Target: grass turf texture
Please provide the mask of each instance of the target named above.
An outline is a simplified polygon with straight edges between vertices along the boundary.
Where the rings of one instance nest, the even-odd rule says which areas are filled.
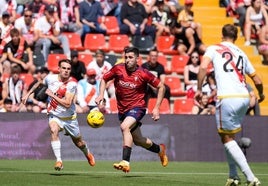
[[[126,174],[121,171],[115,170],[112,166],[113,162],[103,161],[97,161],[95,167],[90,167],[86,161],[64,161],[64,169],[60,172],[53,170],[54,161],[50,160],[0,160],[0,186],[7,186],[57,186],[111,186],[131,185],[136,186],[170,186],[174,185],[179,186],[224,186],[226,180],[228,176],[227,172],[228,168],[226,163],[210,162],[170,162],[168,166],[164,168],[160,164],[160,162],[131,162],[131,173]],[[250,163],[253,170],[264,186],[268,185],[268,163]],[[242,179],[243,185],[245,181],[244,175],[239,174]]]

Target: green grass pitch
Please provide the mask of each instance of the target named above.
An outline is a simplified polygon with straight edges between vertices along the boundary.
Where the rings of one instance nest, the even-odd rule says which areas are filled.
[[[86,161],[64,161],[64,169],[58,172],[53,169],[54,161],[50,160],[0,160],[0,185],[3,186],[133,186],[194,186],[224,186],[226,180],[228,176],[228,168],[226,162],[169,162],[168,167],[162,167],[160,162],[150,161],[152,162],[141,162],[131,161],[131,171],[127,174],[112,168],[113,162],[107,161],[97,161],[95,167],[90,167]],[[256,175],[261,181],[263,186],[268,185],[268,163],[250,163],[250,165]],[[245,179],[240,171],[240,176],[244,186]]]

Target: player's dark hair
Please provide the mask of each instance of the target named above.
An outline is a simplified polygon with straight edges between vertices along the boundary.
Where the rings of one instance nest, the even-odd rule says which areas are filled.
[[[222,36],[225,38],[233,39],[235,41],[237,38],[238,30],[236,26],[232,24],[227,24],[223,26],[222,31]]]
[[[61,65],[61,63],[65,62],[71,65],[72,65],[72,61],[68,59],[63,59],[59,61],[58,64],[59,68]]]
[[[128,53],[133,52],[135,55],[136,56],[138,57],[139,55],[139,49],[135,47],[127,47],[129,48],[125,48],[124,52],[125,54]]]

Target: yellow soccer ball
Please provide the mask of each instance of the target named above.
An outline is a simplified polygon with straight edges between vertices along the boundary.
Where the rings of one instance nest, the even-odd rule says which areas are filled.
[[[102,127],[105,121],[105,117],[104,117],[103,113],[97,110],[96,110],[89,112],[89,114],[87,116],[87,123],[90,127],[95,128],[97,128]]]

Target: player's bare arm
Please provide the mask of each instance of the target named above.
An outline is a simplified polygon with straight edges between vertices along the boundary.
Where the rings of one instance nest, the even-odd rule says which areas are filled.
[[[262,82],[260,78],[256,73],[253,77],[252,75],[251,78],[253,81],[257,90],[258,90],[259,98],[258,102],[260,103],[261,102],[265,99],[265,96],[263,92],[263,86]]]
[[[98,105],[103,101],[104,97],[104,92],[106,88],[107,84],[107,82],[102,79],[100,85],[99,92],[99,96],[95,99],[95,103]]]
[[[159,109],[161,104],[164,97],[165,91],[165,87],[163,83],[161,82],[160,82],[157,87],[158,91],[156,104],[152,112],[152,119],[155,121],[159,120],[160,116],[159,113]]]

